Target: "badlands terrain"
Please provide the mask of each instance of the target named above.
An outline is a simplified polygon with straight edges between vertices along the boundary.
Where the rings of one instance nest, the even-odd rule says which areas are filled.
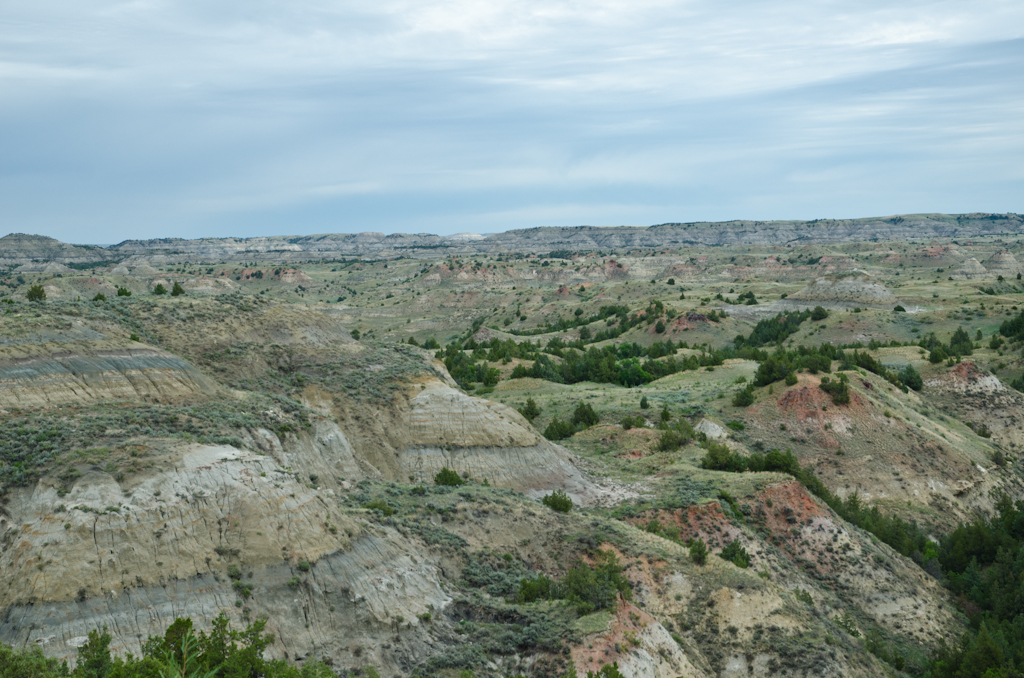
[[[114,656],[138,655],[179,617],[206,631],[222,613],[236,630],[262,618],[273,637],[265,656],[343,676],[623,676],[630,678],[777,676],[1012,675],[1018,640],[1003,600],[1018,599],[1024,492],[1019,456],[1024,450],[1024,223],[1019,215],[892,216],[882,219],[532,229],[482,237],[372,234],[240,239],[135,240],[108,247],[69,245],[36,235],[0,237],[0,642],[75,665],[91,631],[106,629]]]

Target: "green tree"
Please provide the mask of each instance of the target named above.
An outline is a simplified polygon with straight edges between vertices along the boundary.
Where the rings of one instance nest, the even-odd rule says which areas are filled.
[[[165,295],[167,292],[166,288],[161,284],[157,284],[153,290],[153,295]]]
[[[811,312],[810,319],[813,321],[820,321],[825,319],[829,316],[828,311],[819,305],[814,308]]]
[[[949,353],[958,356],[969,356],[973,354],[973,342],[968,334],[963,327],[959,327],[954,333],[951,338],[949,344]]]
[[[900,380],[909,388],[915,391],[920,391],[923,386],[923,382],[922,378],[915,368],[911,364],[907,364],[901,371],[899,375]]]
[[[179,282],[175,281],[171,292],[171,296],[180,296],[185,294],[185,290],[180,284]]]
[[[987,624],[983,622],[977,634],[964,654],[961,676],[965,678],[981,678],[987,675],[988,669],[997,669],[1003,666],[1005,660],[1005,656],[1003,651],[992,637]]]
[[[109,649],[111,641],[111,636],[104,627],[103,633],[93,630],[88,633],[87,642],[79,648],[77,666],[73,674],[75,678],[106,678],[113,667]]]
[[[540,415],[542,411],[532,397],[528,398],[524,406],[518,410],[521,415],[529,421],[532,422],[536,417]]]
[[[66,663],[62,663],[55,659],[45,657],[39,647],[34,647],[28,650],[18,651],[0,643],[0,678],[63,678],[69,675]]]
[[[589,403],[580,402],[574,411],[572,419],[572,424],[582,429],[595,425],[600,421],[599,415],[595,411]]]
[[[31,302],[42,302],[46,300],[46,294],[41,285],[33,285],[26,294],[27,300]]]
[[[640,408],[645,410],[649,408],[649,402],[645,394],[641,397],[640,404]]]

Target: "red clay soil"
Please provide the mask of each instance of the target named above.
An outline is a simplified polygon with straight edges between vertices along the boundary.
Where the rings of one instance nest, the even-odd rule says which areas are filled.
[[[800,483],[793,481],[772,485],[752,497],[739,500],[739,504],[750,506],[751,514],[744,519],[748,525],[768,531],[767,539],[776,545],[786,558],[807,569],[825,573],[832,571],[838,564],[836,555],[826,550],[836,527],[831,511],[818,503]],[[759,550],[725,515],[719,501],[672,510],[651,510],[626,521],[642,529],[653,520],[658,520],[664,532],[679,531],[679,539],[684,542],[692,538],[702,538],[712,551],[718,551],[736,538],[751,552],[753,568],[759,567]]]
[[[581,644],[573,648],[571,655],[578,672],[595,671],[603,664],[610,664],[619,660],[622,655],[627,654],[634,648],[630,640],[645,629],[647,625],[656,622],[651,616],[631,603],[624,600],[620,595],[618,604],[614,612],[615,616],[607,631],[594,638],[587,644]]]
[[[718,501],[673,510],[663,509],[647,511],[639,516],[628,518],[627,522],[643,529],[653,520],[657,520],[665,531],[671,532],[673,528],[679,531],[679,539],[684,542],[692,538],[701,538],[712,548],[721,548],[741,535],[739,528],[733,526],[723,512]]]
[[[834,405],[830,395],[820,389],[821,378],[808,375],[801,375],[800,380],[807,383],[786,390],[776,399],[779,411],[795,415],[799,422],[810,420],[828,420],[830,412],[856,418],[869,414],[870,405],[854,390],[850,388],[850,403],[843,405]],[[873,388],[868,382],[861,382],[861,386],[869,389]]]

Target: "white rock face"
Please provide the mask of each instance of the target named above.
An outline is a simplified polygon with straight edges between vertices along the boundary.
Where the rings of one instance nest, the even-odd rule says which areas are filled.
[[[497,487],[510,487],[534,496],[540,496],[556,489],[562,489],[580,503],[589,503],[601,496],[601,491],[584,477],[570,461],[571,456],[565,449],[546,440],[515,410],[503,404],[469,396],[437,380],[431,380],[409,401],[410,409],[405,418],[408,440],[397,448],[403,474],[428,482],[443,466],[460,472],[467,471],[475,478],[484,479]]]
[[[49,655],[72,659],[89,630],[107,626],[114,637],[113,650],[137,652],[148,634],[160,633],[178,616],[190,614],[199,627],[206,627],[221,610],[232,611],[236,627],[245,624],[233,602],[240,597],[225,574],[229,565],[239,565],[253,593],[244,606],[253,617],[268,615],[277,640],[272,651],[277,656],[351,657],[352,647],[366,646],[372,654],[365,660],[386,667],[423,652],[433,641],[428,629],[402,634],[399,627],[419,627],[418,615],[443,609],[450,601],[441,586],[439,565],[416,554],[422,551],[390,527],[371,529],[331,511],[330,491],[310,489],[272,457],[225,446],[194,446],[184,449],[175,466],[122,488],[109,474],[97,471],[82,476],[64,498],[46,484],[13,492],[0,525],[0,567],[12,585],[0,591],[0,603],[7,612],[0,624],[0,641],[22,646],[40,644]],[[328,463],[336,452],[344,458],[348,443],[336,431],[322,430],[302,448],[283,452],[287,458],[310,457],[314,448]],[[299,559],[313,563],[307,574],[294,568]],[[390,657],[371,655],[389,645]]]
[[[726,437],[727,431],[721,426],[706,419],[703,419],[696,425],[695,430],[704,434],[713,439],[721,439]]]

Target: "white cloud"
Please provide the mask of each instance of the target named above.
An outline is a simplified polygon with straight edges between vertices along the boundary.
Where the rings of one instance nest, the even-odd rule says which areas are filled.
[[[970,4],[937,2],[800,3],[524,0],[220,2],[18,0],[6,3],[0,38],[0,222],[12,229],[78,234],[84,222],[103,230],[98,242],[132,236],[142,220],[165,235],[243,227],[270,232],[360,228],[369,221],[379,230],[421,228],[476,230],[467,219],[506,224],[627,222],[745,216],[825,216],[854,204],[864,213],[892,212],[906,194],[936,201],[933,209],[1015,209],[1024,190],[1012,159],[1024,151],[1020,111],[1024,105],[1024,4],[994,0]],[[942,167],[977,167],[967,179]]]

